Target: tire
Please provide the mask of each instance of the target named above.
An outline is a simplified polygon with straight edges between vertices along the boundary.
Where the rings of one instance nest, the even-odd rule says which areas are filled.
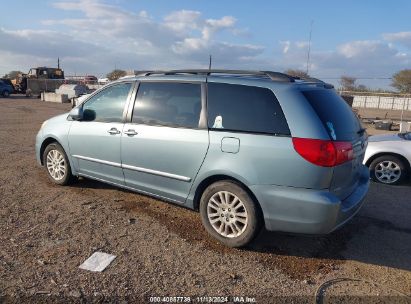
[[[380,183],[392,185],[396,185],[401,183],[406,177],[408,173],[408,166],[399,158],[395,156],[389,155],[383,155],[373,160],[370,165],[370,175],[373,180]]]
[[[61,185],[67,185],[72,183],[75,179],[72,173],[69,161],[65,152],[61,145],[57,143],[50,143],[45,149],[43,155],[43,163],[45,167],[48,176],[51,181],[56,184]]]
[[[8,98],[10,96],[10,92],[6,90],[4,92],[3,90],[2,96],[6,98]]]
[[[226,180],[216,182],[207,187],[203,193],[200,202],[200,214],[203,225],[209,234],[225,245],[231,247],[243,247],[252,241],[261,229],[263,221],[260,209],[246,191],[239,185],[231,181]]]

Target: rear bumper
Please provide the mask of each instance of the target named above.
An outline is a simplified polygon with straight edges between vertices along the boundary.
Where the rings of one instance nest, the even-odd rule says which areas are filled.
[[[343,200],[341,200],[332,193],[327,190],[315,190],[280,186],[266,185],[257,185],[250,187],[253,192],[256,196],[261,206],[267,230],[274,231],[279,231],[308,234],[326,234],[331,232],[341,226],[352,218],[359,210],[363,203],[369,187],[369,171],[367,167],[363,166],[360,179],[356,188],[350,196]]]

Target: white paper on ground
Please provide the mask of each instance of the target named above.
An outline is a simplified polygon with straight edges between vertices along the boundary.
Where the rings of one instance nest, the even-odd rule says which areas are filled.
[[[82,263],[79,267],[81,269],[97,272],[101,272],[117,257],[114,255],[109,254],[102,252],[94,252],[89,258]]]

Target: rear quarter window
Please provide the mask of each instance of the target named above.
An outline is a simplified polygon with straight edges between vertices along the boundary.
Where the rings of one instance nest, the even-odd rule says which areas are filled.
[[[326,89],[302,91],[302,93],[314,110],[327,131],[331,139],[338,141],[352,141],[359,137],[362,127],[358,118],[351,108],[334,90]]]
[[[208,94],[207,98],[208,110],[208,127],[213,130],[220,130],[267,134],[272,135],[290,135],[289,128],[280,105],[273,92],[270,89],[251,86],[220,83],[208,83]]]

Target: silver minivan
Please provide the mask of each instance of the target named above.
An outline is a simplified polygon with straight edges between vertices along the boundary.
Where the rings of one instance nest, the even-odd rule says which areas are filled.
[[[362,163],[367,143],[367,135],[351,109],[330,85],[316,79],[297,79],[285,74],[273,72],[225,70],[174,70],[149,72],[111,83],[91,94],[84,102],[67,113],[50,119],[44,122],[36,138],[36,154],[38,163],[45,167],[50,180],[61,185],[69,184],[79,176],[97,180],[188,207],[200,212],[204,227],[216,239],[228,246],[239,247],[248,244],[264,225],[267,230],[309,234],[329,233],[349,220],[360,208],[369,187],[369,171]]]

